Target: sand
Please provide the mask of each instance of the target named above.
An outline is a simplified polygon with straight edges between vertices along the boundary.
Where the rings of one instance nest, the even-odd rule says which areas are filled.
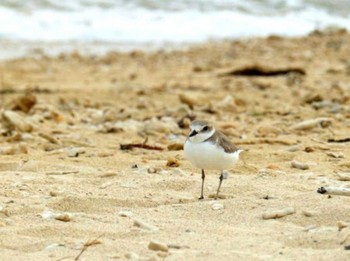
[[[342,30],[315,32],[302,38],[271,37],[209,43],[178,51],[111,53],[104,56],[82,57],[78,52],[53,58],[40,55],[0,63],[1,88],[0,207],[0,251],[2,260],[286,260],[345,260],[350,258],[350,251],[346,250],[350,243],[350,197],[317,194],[318,187],[348,187],[350,174],[350,62],[350,35]],[[199,201],[201,181],[200,172],[185,159],[181,146],[187,137],[189,121],[194,118],[210,120],[241,148],[245,149],[238,164],[229,171],[228,179],[223,182],[221,194],[225,197],[216,201],[207,196],[215,193],[219,180],[219,172],[208,171],[205,187],[205,200]],[[121,150],[120,144],[145,144],[150,147]]]

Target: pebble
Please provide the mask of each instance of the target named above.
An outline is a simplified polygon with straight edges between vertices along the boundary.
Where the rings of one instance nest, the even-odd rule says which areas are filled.
[[[30,132],[33,130],[33,126],[24,119],[26,118],[22,117],[19,113],[9,110],[5,110],[2,115],[4,120],[12,127],[13,127],[20,131],[25,132]]]
[[[8,209],[7,209],[2,206],[0,206],[0,212],[1,216],[9,217],[10,215]]]
[[[236,106],[234,97],[231,95],[227,95],[227,96],[222,99],[222,100],[217,102],[216,104],[216,108],[225,110],[230,111],[234,110]]]
[[[101,178],[106,178],[113,177],[117,176],[117,173],[112,171],[107,171],[109,172],[106,172],[100,175]]]
[[[291,147],[287,148],[287,151],[291,152],[295,152],[301,150],[301,146],[299,145],[292,145],[294,146],[289,146]]]
[[[168,252],[158,252],[157,255],[158,256],[164,259],[165,258],[168,256]]]
[[[72,220],[72,216],[70,214],[64,213],[58,213],[60,214],[56,214],[54,217],[54,219],[65,222],[68,222]]]
[[[59,247],[64,247],[65,245],[66,244],[58,243],[53,243],[45,247],[45,250],[53,250]]]
[[[282,131],[279,129],[275,127],[268,125],[263,125],[258,128],[256,132],[256,137],[276,137],[281,134]]]
[[[166,165],[168,167],[179,167],[180,165],[179,160],[174,157],[169,157],[171,158],[168,158]]]
[[[28,113],[31,109],[37,102],[37,97],[31,94],[26,94],[26,95],[19,97],[11,101],[10,106],[11,110],[19,110],[25,113]]]
[[[139,260],[140,259],[139,255],[134,252],[130,252],[126,254],[125,253],[125,257],[130,260],[135,261]]]
[[[64,195],[64,191],[50,191],[49,194],[51,197],[55,197]]]
[[[54,219],[65,222],[68,222],[72,220],[72,215],[69,213],[55,213],[49,210],[44,210],[42,214],[41,215],[43,219]]]
[[[315,212],[313,211],[308,210],[304,210],[303,209],[302,214],[307,217],[311,217],[315,215]]]
[[[157,133],[165,133],[169,134],[170,133],[174,133],[177,129],[178,131],[178,126],[174,119],[169,117],[164,117],[161,119],[153,118],[149,120],[144,123],[144,129],[143,129],[146,134],[150,134],[151,135]]]
[[[294,160],[291,162],[291,166],[294,168],[300,169],[302,170],[306,170],[310,168],[310,167],[307,163],[303,163],[296,160]]]
[[[157,169],[153,167],[151,167],[147,169],[147,171],[149,174],[153,174],[157,173]]]
[[[113,182],[109,181],[111,182],[106,182],[101,185],[100,188],[100,189],[104,189],[108,187],[113,185],[115,183]]]
[[[305,232],[310,232],[308,231],[313,230],[317,228],[317,226],[315,225],[310,225],[307,227],[303,228],[304,233]]]
[[[167,148],[169,151],[176,151],[183,150],[183,144],[181,143],[176,143],[172,144],[169,144]]]
[[[77,148],[73,147],[71,149],[70,147],[67,153],[68,157],[78,157],[80,154],[85,153],[85,149],[81,148]]]
[[[341,152],[327,152],[327,155],[334,158],[344,158],[344,154]]]
[[[3,146],[0,147],[0,155],[8,155],[23,154],[21,153],[26,154],[28,153],[28,149],[26,145],[22,144],[18,144],[20,145]]]
[[[134,162],[131,166],[132,169],[137,169],[138,167],[139,166],[135,163]]]
[[[277,165],[274,164],[270,164],[266,167],[269,169],[276,170],[280,170],[280,167]]]
[[[119,216],[124,217],[132,217],[133,215],[134,214],[130,211],[119,211],[118,214]]]
[[[340,231],[345,228],[349,226],[348,225],[346,222],[342,221],[338,221],[337,224],[339,232]]]
[[[292,130],[309,130],[314,128],[318,126],[320,126],[323,128],[330,126],[332,122],[332,119],[330,118],[318,118],[314,119],[306,120],[305,121],[298,123],[292,126],[291,127]]]
[[[193,95],[191,95],[187,93],[181,93],[179,96],[179,98],[180,102],[187,105],[192,109],[193,109],[194,105],[199,105],[199,101],[198,101],[197,97],[196,97]]]
[[[154,232],[159,230],[159,228],[140,219],[136,218],[134,218],[134,226],[147,230],[151,231],[155,231]]]
[[[220,203],[217,202],[211,205],[211,206],[213,210],[217,210],[224,209],[224,205]]]
[[[148,243],[148,248],[151,250],[155,251],[159,251],[168,252],[169,249],[167,245],[157,241],[150,241],[149,245]]]
[[[343,181],[350,181],[350,172],[338,172],[337,174],[338,176],[338,180]]]

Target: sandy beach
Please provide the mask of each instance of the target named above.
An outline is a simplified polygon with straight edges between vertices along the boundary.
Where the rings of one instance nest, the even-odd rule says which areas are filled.
[[[350,34],[343,30],[329,30],[298,38],[271,37],[209,43],[177,51],[112,53],[102,56],[83,56],[76,52],[55,57],[47,57],[39,53],[34,57],[0,62],[0,127],[1,133],[0,160],[0,246],[1,260],[243,260],[348,260],[350,256],[350,197],[318,194],[317,189],[321,187],[349,188],[350,177]],[[205,200],[199,201],[201,181],[200,172],[187,161],[181,148],[188,132],[188,123],[194,119],[210,120],[243,150],[241,159],[223,183],[221,191],[223,198],[216,201],[208,196],[215,193],[219,180],[219,172],[209,171],[205,186]]]

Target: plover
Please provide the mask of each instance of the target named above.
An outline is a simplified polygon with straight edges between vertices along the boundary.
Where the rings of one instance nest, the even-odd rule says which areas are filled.
[[[198,199],[203,199],[205,195],[203,195],[205,175],[205,170],[219,170],[221,171],[218,188],[217,189],[216,198],[217,200],[222,182],[225,177],[224,171],[233,166],[239,159],[239,155],[243,150],[239,149],[221,132],[215,129],[213,125],[206,121],[196,120],[191,123],[190,128],[191,130],[184,145],[184,152],[189,161],[195,166],[201,169],[202,178],[201,195]]]

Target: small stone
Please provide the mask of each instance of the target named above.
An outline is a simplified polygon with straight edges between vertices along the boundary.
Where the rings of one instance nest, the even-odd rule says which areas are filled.
[[[305,152],[310,153],[315,151],[316,150],[312,147],[308,147],[310,146],[306,147],[305,146],[305,150],[304,148]]]
[[[10,103],[11,110],[20,111],[25,112],[23,113],[28,113],[31,109],[37,102],[37,97],[31,94],[27,94],[14,100]]]
[[[168,253],[166,252],[158,252],[157,255],[158,256],[162,258],[166,258],[168,255]]]
[[[179,160],[174,157],[169,157],[171,158],[168,158],[166,165],[168,167],[179,167],[180,165]]]
[[[216,103],[216,108],[225,110],[230,111],[234,111],[236,107],[236,105],[234,97],[230,95],[228,95],[221,100]]]
[[[341,152],[328,152],[327,155],[334,158],[344,158],[344,154]]]
[[[24,117],[22,117],[19,113],[9,110],[7,110],[3,112],[2,116],[6,124],[7,124],[11,127],[16,129],[22,132],[30,132],[33,130],[33,126],[29,123],[28,123]]]
[[[72,218],[70,214],[64,213],[59,213],[61,214],[56,214],[54,218],[57,220],[65,222],[68,222],[72,220]]]
[[[294,160],[291,162],[291,166],[294,168],[300,169],[302,170],[306,170],[310,168],[310,167],[307,163],[303,163],[296,160]]]
[[[85,152],[85,150],[81,148],[73,148],[75,147],[69,149],[67,155],[68,153],[68,157],[77,157],[81,154]]]
[[[49,195],[53,197],[57,197],[59,194],[59,192],[55,191],[51,191],[50,190]]]
[[[300,150],[301,148],[301,146],[299,145],[292,145],[294,146],[289,146],[291,147],[287,148],[287,151],[291,152],[295,152]]]
[[[167,245],[157,241],[150,241],[149,245],[148,246],[149,249],[155,251],[159,251],[168,252],[169,249]]]
[[[102,178],[114,177],[117,176],[117,173],[112,171],[110,171],[105,173],[104,173],[99,176]]]
[[[302,213],[303,215],[307,217],[311,217],[315,215],[315,212],[307,210],[303,210]]]
[[[47,251],[53,250],[59,247],[64,247],[65,245],[66,244],[58,243],[53,243],[45,247],[45,250],[49,250]]]
[[[125,257],[130,260],[135,261],[139,260],[140,259],[139,255],[133,252],[128,252],[130,253],[125,254]]]
[[[68,213],[55,213],[49,210],[44,210],[42,214],[41,215],[43,219],[54,219],[65,222],[68,222],[72,220],[72,215]]]
[[[199,103],[198,98],[193,95],[191,95],[187,93],[181,93],[179,96],[180,102],[187,105],[192,109],[193,109],[194,105],[198,105]]]
[[[292,130],[301,130],[305,131],[306,130],[310,130],[318,126],[322,127],[323,128],[330,126],[332,122],[332,119],[330,118],[318,118],[314,119],[306,120],[305,121],[298,123],[292,126],[291,127]]]
[[[153,167],[151,167],[147,169],[147,171],[149,174],[153,174],[157,173],[157,169]]]
[[[275,127],[268,125],[263,125],[258,128],[256,133],[256,137],[276,137],[281,134],[282,131],[279,129]]]
[[[281,168],[277,165],[273,164],[269,164],[267,167],[269,169],[275,170],[279,170]]]
[[[151,224],[149,224],[140,219],[134,218],[134,226],[147,230],[152,231],[158,231],[159,229],[159,228]]]
[[[132,170],[133,169],[137,169],[138,167],[139,166],[135,163],[131,165]]]
[[[124,217],[132,217],[133,215],[134,214],[130,211],[119,211],[118,214],[119,216]]]
[[[109,181],[111,182],[106,182],[101,185],[100,188],[100,189],[104,189],[108,187],[113,185],[115,183],[113,182]]]
[[[28,153],[28,149],[26,145],[22,144],[18,144],[20,145],[3,146],[0,147],[0,155],[8,155],[23,154],[21,153],[26,154]]]
[[[337,224],[339,232],[340,231],[345,228],[349,226],[348,225],[346,222],[342,221],[338,221]]]
[[[154,117],[154,118],[151,119],[144,122],[144,126],[143,130],[146,134],[151,135],[153,135],[159,133],[166,133],[168,134],[176,132],[177,129],[178,131],[178,126],[174,119],[170,117],[163,117],[160,119]]]
[[[169,146],[167,147],[169,151],[176,151],[183,150],[183,144],[178,143],[174,143],[174,144],[167,145]]]
[[[224,205],[220,203],[217,202],[217,203],[212,204],[211,206],[213,210],[217,210],[224,209]]]
[[[337,174],[338,176],[338,180],[343,181],[350,181],[350,172],[338,172]]]

